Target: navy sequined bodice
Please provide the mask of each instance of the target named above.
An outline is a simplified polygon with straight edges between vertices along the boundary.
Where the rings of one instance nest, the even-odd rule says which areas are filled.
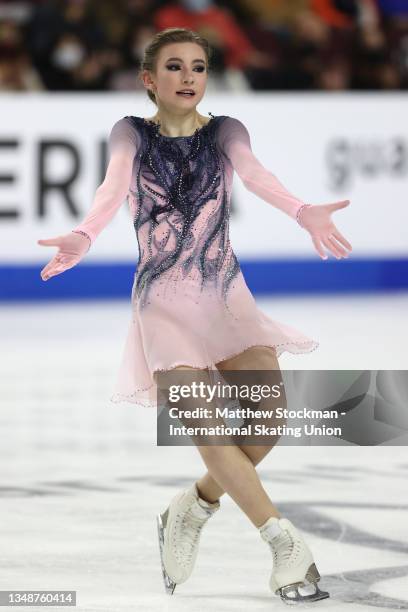
[[[229,238],[229,199],[225,186],[223,160],[216,142],[217,127],[225,116],[212,116],[209,122],[189,137],[170,137],[160,134],[159,125],[140,117],[130,116],[130,120],[141,136],[141,147],[135,159],[134,172],[129,201],[134,214],[134,224],[139,246],[139,262],[135,282],[135,291],[142,305],[148,303],[150,292],[159,283],[162,288],[170,282],[191,282],[203,288],[210,287],[217,290],[225,299],[230,282],[239,271],[239,264],[231,248]]]

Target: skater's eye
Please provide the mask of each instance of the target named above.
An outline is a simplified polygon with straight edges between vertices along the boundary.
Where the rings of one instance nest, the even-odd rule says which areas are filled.
[[[170,69],[175,68],[179,69],[180,67],[180,65],[176,64],[170,64],[166,66],[168,68],[166,69],[172,70]],[[196,70],[200,72],[202,72],[206,69],[205,68],[204,66],[196,66],[195,69]]]

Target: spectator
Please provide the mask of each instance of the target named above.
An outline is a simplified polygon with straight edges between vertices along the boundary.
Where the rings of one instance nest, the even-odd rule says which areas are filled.
[[[265,28],[277,30],[285,30],[289,28],[299,13],[305,12],[309,7],[309,0],[243,0],[245,6],[253,11],[259,25],[262,24]]]
[[[213,53],[209,89],[302,90],[355,90],[408,89],[408,0],[246,0],[201,0],[94,0],[38,0],[34,2],[15,0],[0,0],[0,90],[5,91],[49,90],[60,91],[142,90],[143,86],[138,77],[141,55],[144,47],[157,30],[175,26],[184,26],[198,31],[210,41]]]
[[[133,31],[129,32],[127,39],[126,44],[122,49],[122,66],[112,74],[110,81],[110,88],[114,90],[136,90],[145,91],[144,85],[138,76],[141,61],[146,44],[150,41],[154,34],[155,30],[152,25],[143,25],[133,28]]]
[[[340,28],[349,28],[354,26],[358,13],[358,0],[311,0],[311,9],[330,26]]]
[[[317,80],[316,84],[318,89],[329,91],[343,91],[350,88],[351,74],[350,66],[349,62],[342,57],[332,58],[329,62],[325,63],[317,76]]]
[[[230,12],[215,6],[211,0],[180,0],[156,11],[154,22],[158,31],[171,27],[183,27],[193,29],[207,38],[212,46],[218,51],[218,55],[224,57],[226,68],[242,69],[246,67],[267,68],[271,67],[271,61],[267,54],[258,51],[251,43],[245,33],[239,26]]]
[[[21,30],[17,24],[12,21],[4,20],[0,25],[0,91],[19,91],[42,90],[44,86],[39,75],[33,66],[30,57],[25,48]]]

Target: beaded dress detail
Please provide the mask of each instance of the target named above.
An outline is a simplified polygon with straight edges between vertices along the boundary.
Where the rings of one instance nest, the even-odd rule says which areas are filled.
[[[148,406],[157,407],[157,387],[153,378],[153,372],[167,370],[179,365],[215,369],[215,364],[229,357],[235,356],[252,346],[269,346],[274,348],[278,357],[284,350],[293,353],[310,352],[318,347],[318,343],[292,327],[267,317],[258,307],[246,283],[229,239],[229,215],[234,169],[248,189],[295,220],[304,202],[289,193],[276,177],[263,166],[252,152],[248,131],[242,122],[229,116],[213,116],[209,121],[190,136],[172,137],[160,134],[160,124],[135,116],[125,116],[114,124],[109,137],[110,161],[104,183],[107,188],[96,194],[94,204],[85,219],[74,230],[86,235],[92,243],[114,215],[127,196],[138,245],[139,259],[131,294],[132,314],[112,401],[126,401]]]
[[[230,283],[239,270],[239,264],[231,248],[228,237],[228,199],[221,180],[222,175],[221,158],[217,155],[214,133],[217,123],[224,118],[213,116],[209,122],[189,137],[162,137],[159,131],[159,124],[153,124],[137,117],[130,118],[143,135],[141,170],[137,176],[136,190],[131,192],[135,202],[135,212],[134,225],[139,242],[140,257],[135,282],[135,294],[140,301],[140,308],[145,308],[152,290],[163,292],[170,298],[171,288],[179,281],[192,281],[201,292],[205,286],[222,295],[227,308],[226,297]]]

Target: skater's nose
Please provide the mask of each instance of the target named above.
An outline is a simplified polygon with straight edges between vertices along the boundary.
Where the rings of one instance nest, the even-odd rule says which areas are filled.
[[[194,79],[194,75],[192,71],[191,72],[187,66],[186,68],[183,72],[182,77],[183,83],[190,82],[192,82]]]

